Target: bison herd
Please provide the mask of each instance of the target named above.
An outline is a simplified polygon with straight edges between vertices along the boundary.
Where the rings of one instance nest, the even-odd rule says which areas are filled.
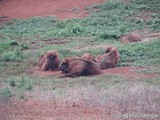
[[[60,59],[59,52],[56,50],[46,52],[45,54],[40,56],[38,63],[38,67],[37,68],[41,71],[46,71],[48,70],[55,71],[59,70],[63,72],[62,73],[61,77],[72,77],[83,76],[100,74],[102,69],[106,69],[114,67],[116,67],[119,61],[119,55],[118,50],[116,47],[112,46],[109,46],[104,49],[104,53],[105,54],[99,55],[95,58],[89,53],[85,53],[80,57],[67,57],[62,60]]]
[[[107,46],[104,50],[104,54],[100,55],[99,55],[94,58],[91,53],[84,53],[82,56],[78,57],[68,57],[61,60],[59,56],[59,52],[56,50],[46,52],[45,54],[40,56],[38,63],[38,70],[43,71],[52,70],[50,71],[55,71],[59,70],[62,71],[62,76],[60,77],[74,77],[86,75],[95,75],[101,73],[102,68],[103,69],[106,69],[114,67],[116,67],[119,61],[119,53],[117,48],[113,46]],[[154,33],[146,35],[134,34],[125,34],[121,36],[119,40],[123,43],[138,42],[143,40],[140,39],[148,37],[159,37],[160,35],[159,31],[158,33]]]

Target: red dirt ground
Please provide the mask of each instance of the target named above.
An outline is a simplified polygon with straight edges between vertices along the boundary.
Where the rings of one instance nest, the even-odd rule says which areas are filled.
[[[55,105],[54,101],[44,101],[40,100],[36,101],[36,100],[29,99],[25,101],[16,100],[8,103],[7,104],[0,101],[0,119],[3,120],[83,120],[113,120],[117,119],[115,117],[110,115],[110,113],[105,109],[107,108],[99,107],[92,107],[81,105],[76,105],[72,104],[72,105],[63,104]],[[27,18],[35,16],[55,16],[61,19],[68,19],[85,17],[89,14],[88,13],[85,9],[86,6],[96,3],[101,3],[104,1],[102,0],[0,0],[0,21],[11,19],[20,18]],[[135,73],[134,71],[138,69],[144,69],[142,68],[122,67],[118,67],[116,68],[108,69],[103,71],[103,73],[108,74],[116,74],[124,77],[131,78],[136,76],[142,78],[152,78],[158,75],[152,75]],[[57,72],[50,72],[44,73],[37,71],[33,74],[40,75],[58,75],[61,73]]]
[[[57,16],[58,18],[65,19],[79,18],[84,17],[88,15],[88,13],[85,9],[85,7],[96,3],[102,3],[103,0],[2,0],[4,1],[0,1],[0,17],[8,16],[10,19],[17,18],[27,18],[35,16]]]
[[[24,101],[14,101],[16,102],[14,104],[10,104],[10,107],[6,107],[2,106],[0,110],[0,115],[1,120],[113,120],[108,118],[107,116],[111,116],[109,117],[115,119],[115,117],[110,115],[109,114],[109,113],[105,108],[101,107],[89,107],[78,105],[73,105],[65,104],[58,106],[53,102],[55,101],[45,101],[37,100],[39,101],[33,100],[28,100]],[[18,102],[18,104],[16,103]],[[6,109],[7,108],[9,109]]]
[[[132,80],[132,78],[152,78],[160,76],[160,74],[156,74],[140,73],[136,72],[137,70],[142,71],[140,70],[145,70],[148,68],[138,67],[117,67],[113,68],[102,70],[102,74],[111,75],[109,74],[118,75],[122,77],[127,78]],[[36,76],[40,76],[44,77],[49,76],[55,76],[59,77],[61,75],[61,71],[49,71],[45,72],[37,70],[34,70],[30,72],[29,70],[29,74],[35,75]]]

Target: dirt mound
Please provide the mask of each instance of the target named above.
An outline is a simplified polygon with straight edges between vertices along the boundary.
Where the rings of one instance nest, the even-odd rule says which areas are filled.
[[[4,1],[0,1],[0,18],[5,18],[5,20],[7,15],[7,20],[9,17],[10,19],[17,18],[27,18],[35,16],[57,16],[58,18],[65,19],[79,18],[84,17],[88,15],[88,13],[85,9],[87,5],[88,6],[95,3],[100,3],[103,1],[101,0],[82,0],[84,1],[78,0],[2,0]]]

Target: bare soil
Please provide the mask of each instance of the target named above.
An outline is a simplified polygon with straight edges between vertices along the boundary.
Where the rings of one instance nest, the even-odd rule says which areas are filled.
[[[88,6],[97,3],[102,3],[103,0],[3,0],[1,1],[0,2],[0,18],[1,20],[5,19],[22,18],[27,18],[35,16],[55,16],[61,19],[65,19],[80,18],[87,16],[89,13],[84,9]]]
[[[0,113],[1,117],[1,120],[82,120],[80,119],[89,120],[100,120],[101,118],[101,114],[106,112],[104,108],[93,107],[89,107],[77,105],[71,104],[73,105],[64,104],[60,105],[56,105],[59,103],[54,103],[54,101],[49,101],[37,100],[39,101],[33,100],[29,100],[25,101],[15,101],[15,103],[10,104],[10,107],[1,107]]]
[[[61,102],[61,100],[55,102],[54,99],[46,99],[44,100],[40,99],[36,99],[32,96],[26,100],[21,100],[17,99],[6,102],[7,101],[0,100],[0,119],[3,120],[115,120],[117,119],[114,115],[109,112],[115,109],[114,105],[108,108],[101,106],[91,106],[87,105],[82,102],[70,102],[66,101]],[[55,16],[61,19],[65,19],[80,18],[85,17],[89,15],[88,11],[85,10],[86,7],[92,4],[98,3],[99,4],[103,2],[103,0],[0,0],[0,21],[11,19],[20,18],[27,18],[35,16]],[[146,68],[124,67],[117,67],[115,68],[103,70],[103,74],[114,74],[129,78],[135,77],[140,78],[153,78],[159,76],[159,74],[144,74],[134,72],[137,70],[142,70]],[[49,72],[32,71],[32,74],[46,76],[50,75],[59,76],[61,73],[58,71],[54,72],[48,71]],[[49,40],[44,42],[47,44],[61,44],[54,40]],[[123,109],[123,104],[118,107]],[[68,42],[67,40],[63,43]],[[45,94],[43,97],[46,98]]]
[[[99,75],[105,74],[106,75],[111,75],[111,74],[120,76],[125,78],[133,80],[132,79],[132,78],[136,79],[137,78],[154,78],[160,76],[160,74],[154,74],[142,73],[138,73],[137,70],[139,71],[143,70],[147,70],[147,68],[141,67],[113,67],[115,68],[105,69],[101,71],[103,72]],[[59,77],[61,75],[61,71],[41,71],[34,69],[28,74],[32,74],[32,75],[45,77],[46,76],[54,76]]]

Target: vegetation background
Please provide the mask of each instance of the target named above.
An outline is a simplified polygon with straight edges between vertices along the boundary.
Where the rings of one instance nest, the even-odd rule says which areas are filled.
[[[47,16],[32,17],[25,19],[18,19],[10,20],[6,22],[0,23],[0,100],[0,104],[6,109],[12,108],[9,103],[15,100],[20,101],[18,100],[28,101],[36,98],[37,102],[51,100],[55,104],[50,106],[56,106],[56,104],[62,106],[61,101],[70,103],[72,107],[76,106],[99,107],[109,111],[110,113],[106,114],[103,110],[99,113],[102,113],[100,118],[105,119],[107,115],[112,118],[116,111],[123,113],[135,112],[160,114],[160,44],[160,38],[148,38],[142,39],[146,42],[140,42],[127,44],[123,44],[117,39],[122,35],[128,33],[136,33],[147,34],[156,32],[160,32],[160,4],[159,0],[131,0],[127,1],[121,0],[110,0],[100,4],[96,4],[84,8],[89,12],[89,16],[83,18],[79,18],[66,20],[62,20],[55,17]],[[61,59],[68,56],[79,56],[86,52],[90,52],[95,56],[103,53],[102,48],[107,45],[117,46],[120,54],[120,61],[117,70],[122,71],[122,75],[110,73],[110,69],[106,71],[109,73],[90,77],[66,78],[62,79],[50,74],[47,76],[30,74],[31,70],[37,66],[38,57],[46,51],[56,49],[59,51]],[[125,73],[125,67],[130,69],[134,75],[123,76]],[[23,118],[26,119],[25,114],[23,117],[19,114],[14,118]],[[72,115],[63,117],[70,119]],[[74,9],[73,12],[78,11],[80,9]],[[7,116],[6,112],[1,118]],[[87,117],[83,119],[90,119],[90,116]],[[147,75],[147,77],[140,77],[143,75]]]

